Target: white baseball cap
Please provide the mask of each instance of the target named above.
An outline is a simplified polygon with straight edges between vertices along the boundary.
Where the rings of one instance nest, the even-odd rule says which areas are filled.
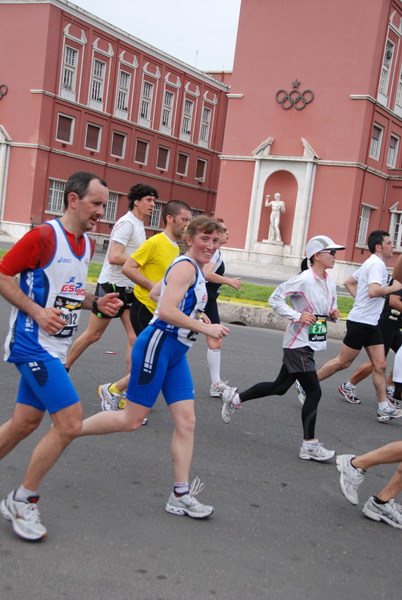
[[[334,243],[332,239],[327,236],[321,235],[316,236],[309,240],[306,246],[306,255],[309,259],[316,253],[321,252],[324,250],[341,250],[345,249],[345,246],[339,245]]]

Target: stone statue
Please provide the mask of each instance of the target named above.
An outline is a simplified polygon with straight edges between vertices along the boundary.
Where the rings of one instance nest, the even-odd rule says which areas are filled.
[[[270,195],[266,195],[265,207],[271,206],[271,211],[268,241],[273,241],[282,242],[281,236],[279,228],[280,218],[280,213],[285,211],[285,202],[280,199],[280,193],[275,193],[273,201],[269,201]]]

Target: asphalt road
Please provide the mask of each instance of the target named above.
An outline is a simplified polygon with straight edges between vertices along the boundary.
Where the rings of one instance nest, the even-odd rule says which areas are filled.
[[[299,460],[298,451],[301,439],[300,406],[292,389],[283,397],[250,401],[235,413],[229,426],[220,421],[220,401],[210,399],[205,339],[199,339],[188,355],[195,382],[197,422],[192,476],[198,475],[207,484],[198,499],[215,506],[214,516],[201,522],[165,513],[164,507],[172,487],[172,467],[169,454],[173,420],[161,397],[149,416],[149,424],[137,432],[75,440],[41,485],[40,511],[49,533],[41,543],[27,543],[14,536],[10,524],[0,517],[1,600],[65,600],[342,600],[352,598],[399,600],[402,580],[400,561],[402,531],[366,519],[359,509],[368,496],[379,491],[396,468],[391,465],[370,470],[362,487],[360,507],[353,507],[341,495],[335,463],[322,464]],[[321,441],[341,453],[359,453],[401,437],[402,423],[379,424],[376,420],[374,391],[370,380],[361,383],[358,389],[363,401],[359,407],[344,403],[336,389],[345,376],[339,373],[324,383],[316,433]],[[274,378],[280,367],[282,333],[270,330],[232,326],[223,348],[223,376],[243,389],[257,381]],[[86,417],[99,410],[96,386],[123,374],[124,364],[124,334],[119,323],[111,323],[102,341],[89,348],[70,372],[82,399]],[[46,416],[41,428],[4,458],[0,468],[2,497],[21,482],[32,448],[50,424]],[[2,395],[0,422],[4,422],[12,412],[19,379],[14,365],[0,363]],[[4,339],[10,307],[0,299],[0,339]],[[340,342],[330,341],[327,352],[317,353],[317,365],[336,354]],[[89,313],[81,320],[84,327]]]

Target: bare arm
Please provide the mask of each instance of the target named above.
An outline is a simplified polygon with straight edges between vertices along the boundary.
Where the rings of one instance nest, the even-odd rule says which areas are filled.
[[[121,266],[124,265],[128,258],[128,255],[124,253],[125,246],[119,243],[112,240],[110,243],[108,258],[110,264],[119,265]]]
[[[384,287],[381,286],[377,283],[373,283],[369,284],[368,289],[368,294],[370,298],[381,297],[386,295],[391,294],[396,291],[402,290],[402,285],[399,281],[395,280],[392,285]]]
[[[393,294],[392,293],[389,297],[389,302],[390,308],[391,308],[400,312],[402,312],[402,300],[401,296]]]
[[[178,327],[201,333],[214,338],[219,339],[227,335],[229,330],[225,326],[218,324],[208,324],[200,320],[194,319],[184,314],[177,306],[181,301],[187,291],[194,283],[196,275],[194,267],[189,261],[181,261],[172,267],[166,279],[167,284],[158,310],[158,315],[160,319]]]
[[[220,275],[213,272],[214,265],[213,261],[204,266],[203,271],[206,281],[219,284],[225,284],[230,286],[237,290],[239,290],[241,286],[241,278],[231,278]]]
[[[119,294],[112,292],[105,295],[97,299],[97,306],[100,312],[110,317],[114,317],[117,313],[123,304],[123,302],[118,298]],[[83,308],[88,310],[92,310],[95,297],[93,294],[86,294],[83,304]]]
[[[398,259],[394,268],[393,273],[393,278],[402,283],[402,254],[401,254]]]
[[[155,283],[144,276],[140,271],[141,265],[135,260],[131,257],[128,257],[125,263],[122,268],[122,273],[128,278],[136,284],[145,289],[151,290],[155,284]]]
[[[63,311],[54,307],[45,308],[36,303],[23,292],[13,277],[0,273],[0,294],[11,304],[26,314],[31,316],[38,324],[43,329],[52,336],[65,326],[66,322],[60,315],[63,314]]]
[[[344,285],[352,297],[354,298],[356,297],[357,289],[357,280],[355,280],[353,276],[350,276],[344,283]]]

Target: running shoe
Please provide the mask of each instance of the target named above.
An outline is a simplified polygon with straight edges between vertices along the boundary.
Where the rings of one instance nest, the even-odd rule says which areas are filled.
[[[298,399],[302,406],[303,406],[305,402],[306,396],[305,392],[300,383],[296,378],[295,384],[296,390],[298,394]]]
[[[101,400],[101,407],[102,411],[119,410],[118,405],[122,398],[120,394],[116,394],[112,393],[108,389],[111,383],[107,383],[99,386],[98,389],[98,394]]]
[[[40,519],[40,514],[37,506],[37,502],[40,496],[31,496],[28,502],[22,502],[14,500],[15,491],[11,491],[8,495],[0,504],[0,511],[5,518],[11,522],[15,533],[20,537],[26,540],[32,541],[36,541],[46,537],[47,531]]]
[[[229,424],[232,415],[238,405],[240,405],[240,401],[237,393],[238,389],[234,387],[232,388],[229,387],[223,391],[222,396],[222,402],[221,417],[225,424]]]
[[[393,406],[389,405],[382,410],[378,409],[377,410],[377,420],[380,422],[387,422],[393,419],[401,418],[402,416],[402,409],[398,408],[394,408]]]
[[[209,505],[202,505],[194,496],[203,490],[204,484],[200,482],[199,478],[197,476],[192,483],[188,494],[178,497],[172,492],[166,505],[165,510],[170,513],[180,516],[186,515],[192,518],[202,519],[208,517],[214,512],[214,508]]]
[[[347,383],[343,383],[337,388],[340,393],[348,403],[355,404],[360,404],[361,400],[357,398],[356,394],[355,393],[355,388],[350,387],[345,384]]]
[[[393,399],[393,396],[395,391],[395,387],[387,384],[386,389],[386,395],[388,399]]]
[[[376,503],[373,496],[371,496],[364,505],[362,511],[364,515],[370,519],[377,521],[383,521],[394,527],[402,529],[402,507],[396,503],[393,498],[384,504],[380,504]]]
[[[358,495],[357,491],[364,479],[364,473],[362,469],[354,468],[350,461],[356,456],[354,455],[340,455],[336,457],[336,463],[338,472],[340,472],[340,486],[343,493],[346,498],[351,504],[356,505],[358,504]]]
[[[210,397],[216,397],[221,398],[224,390],[229,388],[230,387],[226,384],[229,382],[218,381],[217,383],[210,386]]]
[[[302,445],[299,452],[299,458],[306,460],[312,460],[320,462],[324,462],[330,460],[335,456],[336,452],[333,450],[328,450],[324,448],[323,444],[317,440],[307,448]]]

